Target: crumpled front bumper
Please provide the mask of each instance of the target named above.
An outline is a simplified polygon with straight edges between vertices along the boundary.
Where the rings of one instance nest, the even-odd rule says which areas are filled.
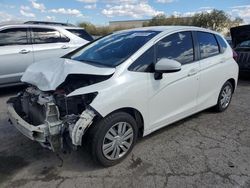
[[[30,139],[36,141],[43,143],[47,142],[46,141],[46,137],[48,136],[48,130],[47,125],[44,124],[36,126],[32,125],[27,122],[21,117],[19,115],[16,111],[14,107],[13,103],[7,103],[8,112],[10,120],[11,123],[24,135]]]
[[[82,145],[82,135],[86,132],[87,128],[91,125],[95,116],[95,112],[93,110],[89,109],[84,110],[77,121],[73,124],[68,124],[64,122],[59,119],[59,114],[58,107],[53,104],[47,104],[46,113],[46,118],[44,123],[39,125],[33,125],[26,121],[25,120],[25,116],[20,115],[22,110],[19,108],[18,104],[20,103],[20,99],[17,97],[12,97],[7,103],[8,113],[10,121],[20,132],[31,140],[39,142],[42,146],[50,149],[54,151],[58,151],[58,150],[63,148],[64,136],[65,136],[64,131],[67,130],[69,134],[69,138],[71,139],[71,144],[74,146],[78,146]]]

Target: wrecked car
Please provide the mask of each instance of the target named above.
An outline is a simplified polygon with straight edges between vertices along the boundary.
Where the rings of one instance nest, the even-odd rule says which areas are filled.
[[[101,38],[68,54],[62,58],[51,59],[33,64],[28,68],[22,78],[22,82],[28,83],[29,87],[8,101],[8,109],[10,120],[15,127],[27,137],[54,151],[58,151],[66,146],[70,146],[75,149],[84,144],[88,146],[94,160],[105,166],[115,165],[125,158],[130,152],[139,136],[145,136],[156,130],[207,108],[214,107],[216,111],[221,112],[227,109],[237,84],[238,72],[238,66],[234,59],[232,50],[223,37],[217,33],[202,28],[178,26],[166,26],[164,27],[149,27],[120,31]]]
[[[240,26],[232,28],[230,30],[232,38],[232,47],[237,54],[237,62],[239,65],[239,69],[240,73],[244,73],[249,74],[250,72],[250,25],[242,25],[244,26]]]

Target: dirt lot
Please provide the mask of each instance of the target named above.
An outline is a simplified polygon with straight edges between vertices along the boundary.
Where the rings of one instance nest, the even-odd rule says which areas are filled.
[[[5,103],[8,97],[16,93],[21,87],[1,89],[0,96],[0,187],[66,187],[116,187],[167,187],[171,188],[176,187],[246,187],[250,188],[250,80],[240,81],[240,82],[230,107],[226,112],[218,114],[214,113],[209,110],[202,112],[184,120],[162,129],[151,135],[139,140],[131,154],[120,164],[116,166],[108,168],[103,168],[94,164],[86,151],[82,149],[80,151],[69,154],[56,154],[44,149],[37,143],[30,141],[22,135],[13,127],[8,122]]]

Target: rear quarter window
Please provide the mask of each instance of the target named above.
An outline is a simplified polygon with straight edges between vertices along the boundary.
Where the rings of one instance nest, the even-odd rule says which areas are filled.
[[[220,52],[223,53],[224,53],[227,48],[227,44],[226,43],[221,36],[217,35],[215,35],[218,42],[220,46]]]
[[[219,51],[219,47],[216,39],[214,35],[215,34],[203,32],[197,32],[197,36],[200,49],[200,55],[201,59],[207,58],[215,55],[220,53]]]
[[[66,30],[74,34],[75,35],[76,35],[81,38],[88,41],[92,41],[93,39],[94,38],[85,31],[86,30],[80,29],[68,29]]]

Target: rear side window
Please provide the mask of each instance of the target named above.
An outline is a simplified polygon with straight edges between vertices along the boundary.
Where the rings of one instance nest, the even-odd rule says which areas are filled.
[[[0,31],[0,46],[15,45],[24,45],[28,44],[27,33],[27,29],[25,28],[14,28],[10,29],[7,29]]]
[[[227,44],[226,43],[221,36],[217,35],[216,34],[216,38],[220,46],[220,52],[223,53],[224,53],[227,48]]]
[[[192,37],[192,33],[190,32],[179,32],[166,37],[157,43],[156,48],[156,55],[157,61],[162,58],[174,59],[182,64],[186,64],[194,61],[194,50]]]
[[[32,28],[33,36],[33,43],[36,44],[56,43],[58,43],[69,42],[70,40],[69,38],[59,32],[59,31],[51,29],[43,28]]]
[[[197,32],[197,36],[199,44],[200,49],[200,53],[201,59],[213,56],[217,54],[219,54],[219,47],[216,40],[214,35],[210,33],[202,32]]]
[[[68,29],[66,30],[74,34],[83,39],[88,41],[92,41],[93,39],[94,38],[85,31],[86,30],[80,29]]]

